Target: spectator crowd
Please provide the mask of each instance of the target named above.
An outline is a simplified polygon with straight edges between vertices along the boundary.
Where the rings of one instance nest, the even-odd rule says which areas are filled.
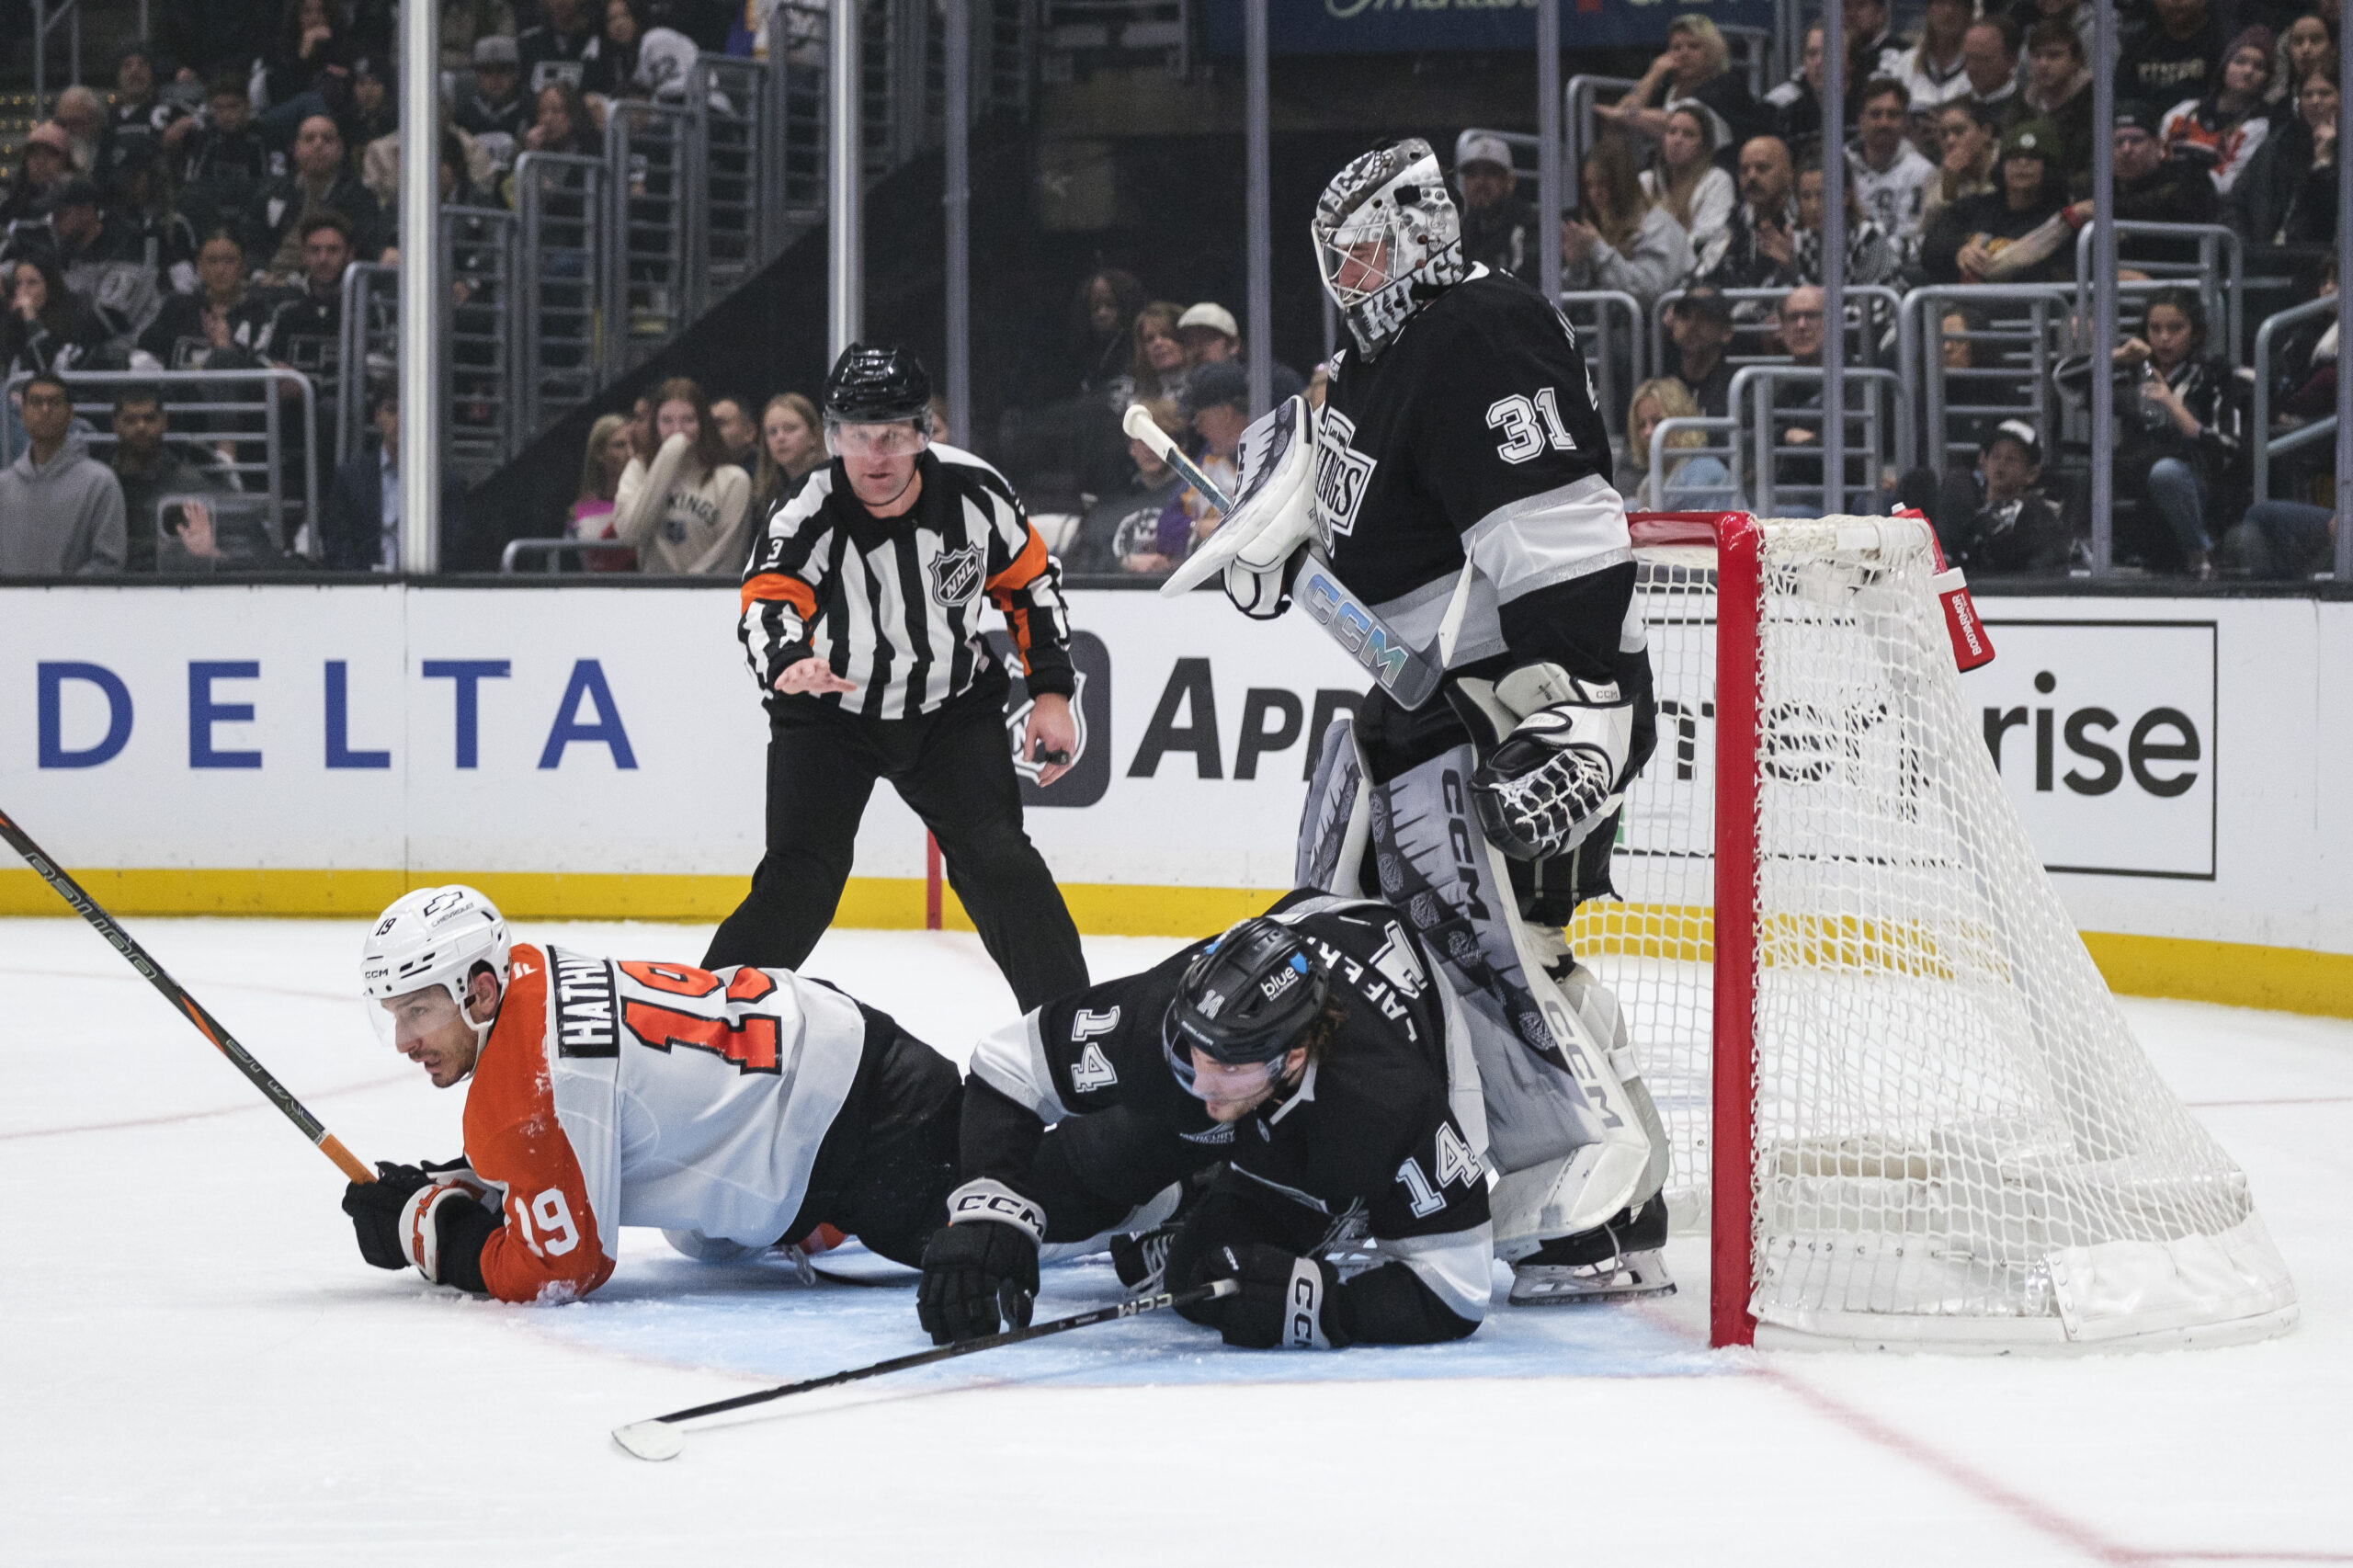
[[[2073,282],[2097,137],[2110,137],[2119,220],[2228,225],[2254,255],[2332,294],[2320,261],[2336,236],[2336,11],[2329,0],[2249,0],[2226,32],[2210,0],[2136,0],[2123,7],[2112,121],[2094,123],[2088,0],[1928,0],[1907,38],[1881,0],[1847,0],[1840,123],[1824,123],[1824,28],[1807,30],[1796,75],[1756,96],[1704,15],[1674,17],[1664,51],[1616,102],[1599,104],[1568,211],[1539,214],[1505,136],[1465,131],[1451,161],[1467,260],[1535,278],[1542,223],[1557,224],[1564,289],[1631,294],[1647,318],[1667,295],[1665,355],[1623,406],[1621,488],[1647,506],[1735,506],[1762,477],[1732,470],[1688,422],[1727,419],[1735,358],[1813,366],[1895,324],[1866,302],[1852,325],[1825,321],[1819,288],[1829,203],[1843,207],[1849,286]],[[365,408],[371,441],[333,471],[309,550],[334,566],[389,568],[398,562],[397,413],[360,368],[341,365],[345,274],[356,260],[396,263],[399,146],[390,0],[291,0],[267,25],[215,0],[163,3],[158,42],[123,51],[108,95],[77,85],[30,133],[0,206],[0,372],[37,376],[6,414],[17,459],[0,496],[47,519],[37,548],[10,521],[7,570],[203,570],[288,551],[239,502],[256,466],[204,426],[173,431],[159,388],[110,377],[112,418],[53,425],[50,393],[81,372],[288,369],[310,379],[324,444],[347,396]],[[1073,574],[1162,574],[1215,529],[1217,511],[1120,427],[1132,402],[1224,483],[1250,409],[1241,326],[1222,302],[1161,301],[1132,273],[1106,267],[1078,284],[1054,395],[1009,414],[991,451],[1041,510],[1072,518],[1059,547]],[[2252,376],[2194,288],[2137,292],[2104,371],[2117,381],[2118,558],[2156,573],[2294,574],[2322,563],[2335,519],[2251,492]],[[466,205],[512,204],[515,161],[525,151],[594,151],[617,103],[678,97],[699,50],[750,51],[744,7],[699,0],[443,0],[442,198]],[[584,570],[734,574],[759,517],[825,460],[820,416],[802,392],[761,397],[674,378],[591,430],[563,526]],[[2084,462],[2044,449],[2048,427],[1987,417],[1912,474],[1849,467],[1830,490],[1923,506],[1961,562],[1997,571],[2062,571],[2086,560]],[[1824,411],[1817,384],[1792,376],[1773,391],[1769,483],[1823,487]],[[2283,337],[2267,393],[2277,422],[2322,418],[2334,407],[2335,322]],[[1935,355],[1946,371],[1984,370],[1985,309],[1972,304],[1938,319]],[[2181,242],[2127,236],[2124,267],[2179,259]],[[2098,354],[2062,366],[2055,389],[2082,404]],[[1321,386],[1278,364],[1275,397]]]

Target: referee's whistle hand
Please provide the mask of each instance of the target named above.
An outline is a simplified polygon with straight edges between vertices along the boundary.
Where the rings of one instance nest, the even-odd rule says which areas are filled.
[[[1074,760],[1077,745],[1076,725],[1067,699],[1057,693],[1042,693],[1034,699],[1024,734],[1024,755],[1035,759],[1042,753],[1057,753]],[[1044,765],[1038,777],[1040,786],[1050,786],[1071,770],[1072,761]]]
[[[804,658],[787,667],[774,682],[774,689],[786,694],[816,694],[831,692],[850,692],[858,689],[855,683],[835,673],[825,662],[813,656]]]

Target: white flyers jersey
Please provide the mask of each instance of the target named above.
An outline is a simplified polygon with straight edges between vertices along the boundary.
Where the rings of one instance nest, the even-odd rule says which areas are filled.
[[[478,1176],[506,1189],[506,1230],[484,1249],[484,1284],[505,1300],[548,1300],[585,1293],[609,1275],[620,1224],[691,1230],[759,1247],[779,1242],[801,1207],[819,1147],[854,1084],[866,1040],[867,1017],[847,996],[782,969],[729,968],[711,972],[667,962],[625,961],[519,944],[514,950],[508,992],[469,1092],[465,1131],[468,1161]],[[572,1236],[559,1234],[550,1219],[573,1219]]]

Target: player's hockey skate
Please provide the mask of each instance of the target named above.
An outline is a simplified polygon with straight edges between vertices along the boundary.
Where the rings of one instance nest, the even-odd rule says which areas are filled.
[[[1665,1265],[1662,1251],[1667,1230],[1667,1210],[1663,1197],[1654,1196],[1638,1212],[1583,1234],[1550,1241],[1511,1264],[1514,1278],[1507,1301],[1516,1307],[1575,1305],[1672,1294],[1677,1288]]]

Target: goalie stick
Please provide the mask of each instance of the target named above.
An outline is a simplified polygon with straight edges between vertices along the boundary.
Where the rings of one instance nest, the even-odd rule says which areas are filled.
[[[1294,591],[1314,619],[1374,676],[1375,680],[1407,710],[1419,708],[1439,687],[1467,606],[1471,567],[1467,560],[1447,612],[1430,646],[1415,649],[1392,627],[1345,587],[1320,546],[1310,542],[1304,549],[1307,564]],[[1235,504],[1177,447],[1142,404],[1131,404],[1122,421],[1125,433],[1148,447],[1222,514],[1231,514]]]
[[[0,835],[63,900],[87,921],[216,1048],[316,1146],[355,1182],[373,1182],[376,1174],[348,1151],[321,1122],[197,1002],[118,924],[6,814],[0,812]]]
[[[1236,1293],[1241,1289],[1237,1280],[1225,1278],[1180,1292],[1164,1292],[1023,1328],[1007,1331],[702,1404],[617,1427],[610,1434],[621,1449],[641,1460],[658,1461],[676,1458],[685,1448],[684,1422],[796,1395],[937,1363],[982,1351],[1021,1343],[1156,1311],[1179,1308]]]

